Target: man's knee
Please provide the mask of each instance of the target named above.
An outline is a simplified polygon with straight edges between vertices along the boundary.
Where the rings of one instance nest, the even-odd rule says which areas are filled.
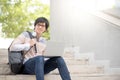
[[[44,61],[44,57],[42,56],[37,56],[36,58],[35,56],[35,61],[38,62],[43,63]]]
[[[61,57],[57,57],[56,61],[59,63],[63,63],[64,64],[65,63],[63,58],[60,56]]]

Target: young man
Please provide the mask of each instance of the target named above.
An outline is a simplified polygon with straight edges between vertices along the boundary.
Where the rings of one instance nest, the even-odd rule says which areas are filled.
[[[60,75],[62,79],[63,80],[71,80],[69,72],[65,63],[65,62],[62,57],[54,57],[50,58],[47,60],[44,59],[44,53],[46,46],[46,40],[40,35],[46,31],[47,31],[49,24],[48,20],[47,19],[43,17],[40,17],[36,19],[34,25],[34,31],[36,35],[36,37],[32,39],[30,39],[29,34],[26,32],[21,33],[15,40],[10,48],[11,52],[12,50],[15,51],[19,51],[23,50],[25,54],[24,57],[25,57],[24,60],[23,64],[24,66],[23,73],[26,74],[35,74],[36,76],[36,80],[44,80],[44,74],[48,74],[51,71],[57,68],[58,68]],[[33,45],[36,45],[37,53],[35,50],[35,46]]]

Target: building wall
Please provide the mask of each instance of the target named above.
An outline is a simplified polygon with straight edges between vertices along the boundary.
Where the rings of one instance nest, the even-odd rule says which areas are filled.
[[[51,0],[50,17],[51,36],[51,40],[61,41],[65,42],[67,46],[71,45],[80,46],[80,54],[84,53],[88,53],[91,52],[95,53],[95,59],[100,60],[110,60],[111,64],[109,65],[112,67],[120,67],[120,57],[119,59],[120,53],[120,29],[118,28],[114,25],[95,16],[86,12],[87,11],[81,10],[79,3],[79,0]]]
[[[115,4],[117,4],[115,6],[119,8],[120,8],[120,0],[115,0]]]

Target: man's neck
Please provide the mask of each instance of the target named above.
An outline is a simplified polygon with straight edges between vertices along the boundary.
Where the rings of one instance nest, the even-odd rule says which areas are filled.
[[[41,36],[42,35],[37,35],[36,38],[38,42],[39,40],[39,39]]]

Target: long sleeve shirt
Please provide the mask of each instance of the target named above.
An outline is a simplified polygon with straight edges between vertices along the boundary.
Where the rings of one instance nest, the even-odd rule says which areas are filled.
[[[23,63],[24,63],[31,58],[32,58],[39,55],[44,55],[44,53],[46,46],[46,40],[42,37],[40,37],[38,41],[36,43],[37,53],[35,53],[35,47],[34,46],[31,48],[29,43],[30,39],[30,37],[28,33],[26,32],[24,32],[20,34],[13,42],[10,48],[11,51],[23,51],[24,53],[24,58],[25,56]]]

